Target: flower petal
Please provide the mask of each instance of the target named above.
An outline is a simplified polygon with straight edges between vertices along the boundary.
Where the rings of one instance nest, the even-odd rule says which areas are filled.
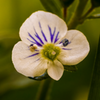
[[[49,62],[48,66],[48,70],[47,71],[49,76],[55,80],[59,80],[63,74],[64,68],[62,64],[57,60],[53,61],[55,62]]]
[[[70,43],[66,46],[64,48],[66,49],[62,49],[62,50],[59,56],[58,57],[59,60],[65,65],[73,65],[77,64],[83,60],[87,55],[89,53],[90,47],[89,49],[89,44],[84,34],[79,31],[75,30],[69,30],[65,37],[65,38],[69,40]]]
[[[21,41],[16,44],[15,45],[12,52],[12,60],[16,70],[20,73],[26,76],[30,76],[33,77],[42,75],[46,70],[47,66],[47,61],[44,60],[40,58],[40,55],[38,51],[31,52],[29,49],[29,48],[26,44]]]
[[[54,14],[47,12],[42,11],[38,11],[34,13],[22,24],[22,25],[20,29],[20,36],[23,42],[24,42],[29,45],[31,43],[35,43],[39,46],[41,46],[45,43],[47,42],[52,43],[50,42],[55,43],[56,43],[60,41],[61,41],[62,38],[66,35],[67,31],[67,27],[64,21],[60,18]]]

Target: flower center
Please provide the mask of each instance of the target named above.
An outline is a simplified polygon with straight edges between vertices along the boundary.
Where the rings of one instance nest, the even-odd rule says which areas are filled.
[[[41,51],[42,57],[43,57],[52,61],[54,61],[57,57],[59,54],[61,50],[59,47],[54,45],[54,44],[49,43],[45,45],[44,45],[42,50]]]

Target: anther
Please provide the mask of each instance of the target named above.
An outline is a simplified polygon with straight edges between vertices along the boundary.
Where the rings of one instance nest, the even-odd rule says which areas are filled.
[[[38,47],[34,44],[31,44],[29,48],[31,52],[34,52],[37,48]]]
[[[63,46],[67,46],[69,44],[69,40],[68,39],[64,39],[62,42],[63,44]]]

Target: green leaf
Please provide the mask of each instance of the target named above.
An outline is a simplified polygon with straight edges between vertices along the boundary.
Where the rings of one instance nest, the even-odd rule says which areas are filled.
[[[95,7],[99,7],[100,5],[100,0],[91,0],[92,6]]]
[[[95,19],[100,18],[100,12],[99,14],[95,14],[91,16],[87,17],[87,19]]]
[[[61,7],[60,2],[57,0],[40,0],[42,4],[46,10],[57,15],[62,18]]]
[[[5,56],[10,52],[11,52],[12,48],[17,41],[19,41],[18,31],[14,30],[5,30],[7,31],[3,30],[5,31],[0,31],[0,58],[4,57]]]
[[[97,52],[94,66],[93,71],[93,73],[91,83],[90,89],[89,96],[88,100],[100,100],[100,36],[99,38],[98,48]]]
[[[63,7],[68,7],[75,1],[73,0],[60,0],[61,3]]]
[[[64,66],[65,71],[68,71],[73,72],[77,71],[77,67],[75,65],[71,66],[65,65]]]

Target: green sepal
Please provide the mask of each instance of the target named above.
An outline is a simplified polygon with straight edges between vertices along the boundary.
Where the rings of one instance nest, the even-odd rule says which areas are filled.
[[[62,65],[64,66],[64,70],[67,71],[73,72],[77,71],[78,68],[74,65],[68,66],[70,65]]]
[[[61,6],[59,1],[57,0],[40,0],[42,4],[47,11],[55,14],[62,18]]]
[[[70,6],[74,1],[75,0],[60,0],[61,3],[63,7],[67,7],[66,8]]]
[[[28,78],[39,81],[49,78],[49,74],[48,76],[47,72],[46,72],[40,76],[31,77],[29,76]]]

